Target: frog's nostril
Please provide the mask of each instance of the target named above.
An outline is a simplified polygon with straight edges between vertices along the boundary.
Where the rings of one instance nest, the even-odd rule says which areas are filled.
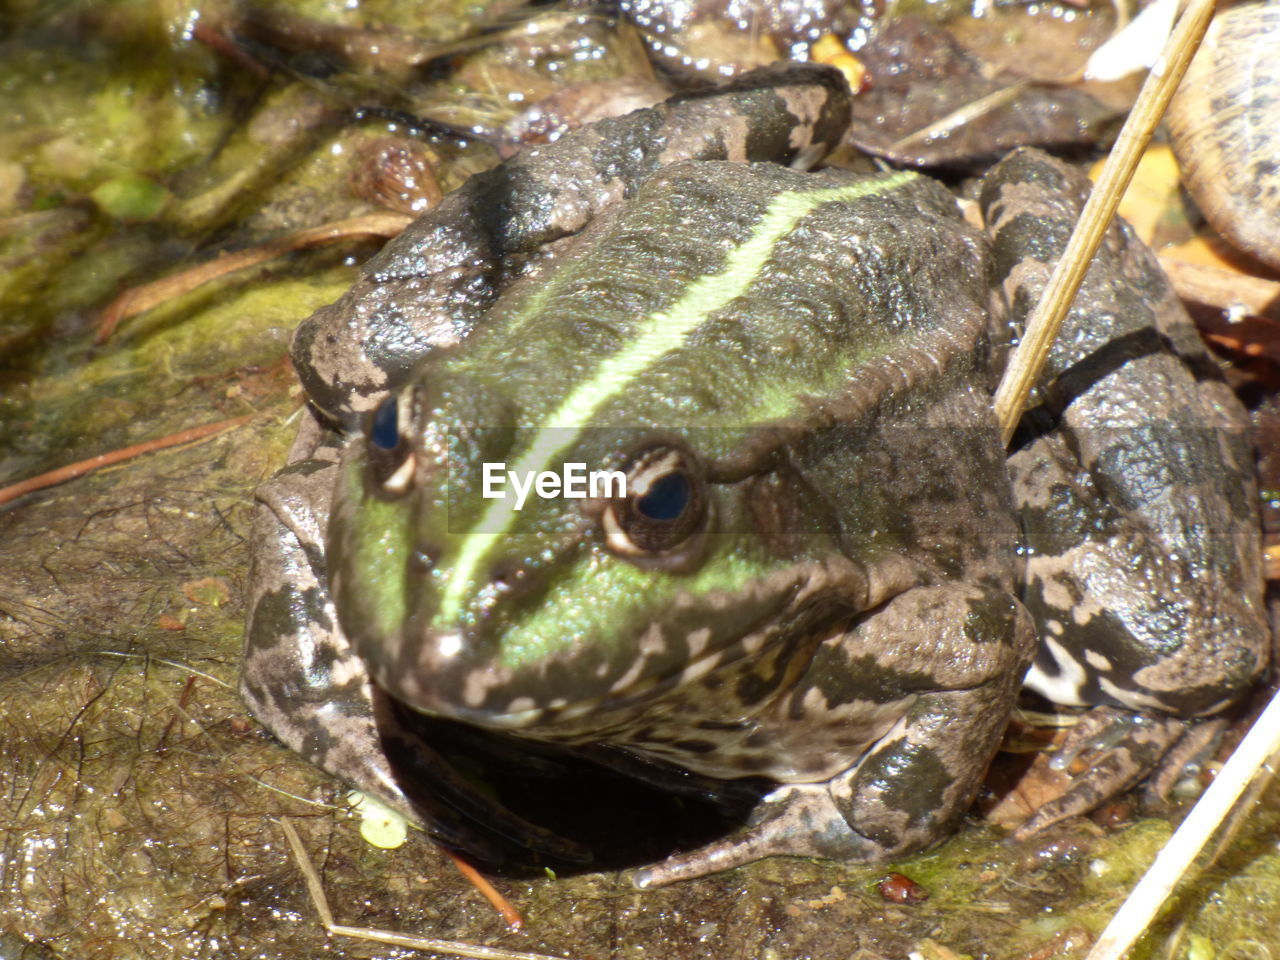
[[[496,600],[500,597],[505,605],[539,595],[540,591],[545,584],[545,578],[525,564],[514,562],[497,564],[490,572],[486,591],[489,597]]]
[[[513,588],[523,579],[525,571],[517,564],[505,564],[494,569],[490,577],[490,581],[493,586],[503,590]]]

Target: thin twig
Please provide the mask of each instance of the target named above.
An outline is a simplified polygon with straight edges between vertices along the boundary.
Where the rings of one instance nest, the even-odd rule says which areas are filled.
[[[179,446],[208,438],[214,435],[239,426],[253,418],[251,414],[189,429],[164,437],[112,451],[53,470],[14,484],[0,488],[0,505],[29,493],[71,480],[98,469],[158,450]]]
[[[1085,960],[1119,960],[1142,934],[1201,849],[1257,772],[1280,748],[1280,693],[1276,694],[1202,796],[1111,920]]]
[[[536,954],[499,948],[404,934],[378,929],[346,926],[335,923],[318,874],[289,819],[282,816],[279,821],[303,876],[323,926],[331,934],[347,936],[398,946],[479,960],[564,960],[544,954]]]
[[[109,650],[98,650],[97,655],[107,657],[113,657],[142,660],[149,664],[157,664],[171,667],[179,670],[205,679],[228,690],[232,689],[234,685],[210,673],[195,668],[188,664],[181,661],[160,657],[147,653],[137,653],[125,651]]]
[[[447,848],[441,847],[457,869],[485,898],[502,916],[511,931],[520,931],[524,925],[524,919],[511,903],[473,866],[460,856]]]
[[[970,102],[935,121],[900,138],[891,145],[891,150],[898,153],[946,136],[997,109],[1008,104],[1018,97],[1029,84],[1029,80],[1019,80]]]
[[[994,406],[1006,445],[1011,439],[1030,392],[1038,378],[1056,336],[1152,134],[1202,38],[1214,11],[1214,0],[1191,0],[1160,60],[1153,67],[1088,200],[1073,233],[1026,328],[1023,340],[1014,354],[995,395]]]
[[[222,255],[212,260],[124,291],[102,310],[94,343],[101,344],[107,340],[122,321],[153,308],[225,275],[297,250],[359,236],[392,238],[402,231],[414,218],[398,213],[374,213],[308,228],[250,248]]]

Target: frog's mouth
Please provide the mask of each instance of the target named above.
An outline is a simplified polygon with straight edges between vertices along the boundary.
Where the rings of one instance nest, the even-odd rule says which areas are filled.
[[[466,664],[467,638],[460,632],[439,632],[422,639],[415,667],[406,670],[386,661],[375,675],[380,686],[403,704],[425,715],[552,740],[611,740],[611,735],[635,726],[638,714],[664,719],[677,705],[670,695],[685,690],[682,712],[702,720],[735,719],[751,706],[737,689],[745,683],[755,700],[788,686],[804,671],[813,649],[833,630],[842,630],[865,604],[867,579],[857,565],[842,559],[775,573],[760,580],[759,602],[752,606],[741,597],[712,605],[704,603],[683,620],[701,624],[690,630],[652,621],[625,644],[632,655],[620,669],[609,670],[609,661],[563,660],[528,671],[493,658]],[[713,673],[721,679],[715,684],[705,682]]]
[[[437,838],[481,861],[510,868],[528,860],[528,850],[572,870],[588,863],[593,870],[649,863],[678,847],[691,845],[684,835],[693,833],[704,843],[738,828],[770,784],[760,779],[721,779],[699,775],[669,762],[614,750],[582,749],[574,744],[550,743],[422,714],[381,694],[375,696],[375,710],[383,749],[396,782],[416,809],[423,812]],[[617,822],[641,826],[623,838],[618,835]],[[639,840],[644,853],[629,849],[632,839]],[[661,844],[658,854],[648,848]]]
[[[499,729],[515,731],[537,727],[540,732],[552,732],[572,736],[574,728],[588,720],[591,740],[610,739],[611,724],[620,727],[634,726],[634,715],[637,709],[657,701],[672,691],[694,685],[712,673],[731,670],[751,658],[775,659],[788,637],[770,626],[717,647],[703,651],[686,662],[682,668],[660,673],[645,674],[645,657],[637,657],[633,665],[607,692],[569,702],[553,702],[488,715],[484,725]]]
[[[677,669],[645,674],[645,656],[638,656],[631,667],[606,692],[578,699],[556,698],[543,702],[519,694],[504,702],[498,697],[487,698],[485,703],[474,707],[456,699],[444,700],[437,695],[424,698],[402,682],[386,683],[379,677],[379,685],[399,701],[426,716],[462,722],[489,729],[512,732],[537,728],[540,734],[554,732],[572,738],[573,728],[588,717],[592,740],[609,739],[610,714],[625,714],[629,726],[635,710],[678,688],[694,684],[716,671],[729,669],[752,657],[772,659],[787,639],[778,630],[766,628],[700,653]],[[481,667],[457,688],[464,699],[474,691],[513,677],[500,666]],[[441,637],[446,648],[461,644],[460,638]]]

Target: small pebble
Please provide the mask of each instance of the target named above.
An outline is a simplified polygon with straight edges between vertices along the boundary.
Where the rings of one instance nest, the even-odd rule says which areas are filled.
[[[929,898],[928,891],[912,879],[900,873],[890,873],[878,882],[877,889],[883,899],[897,904],[911,904],[923,902]]]

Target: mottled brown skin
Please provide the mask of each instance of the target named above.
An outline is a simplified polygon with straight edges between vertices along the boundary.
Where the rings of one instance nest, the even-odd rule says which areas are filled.
[[[1070,749],[1116,734],[1120,744],[1063,798],[1043,807],[1020,831],[1024,835],[1092,807],[1143,778],[1195,724],[1186,722],[1219,711],[1255,682],[1267,667],[1270,638],[1264,618],[1254,470],[1247,420],[1150,250],[1122,223],[1109,229],[1048,361],[1042,386],[1016,437],[1009,465],[1029,550],[1022,597],[1038,623],[1042,643],[1026,684],[1059,704],[1099,706]],[[1015,151],[987,176],[981,199],[1015,326],[1020,328],[1033,307],[1088,195],[1088,183],[1077,171],[1032,151]],[[1131,727],[1132,711],[1155,714],[1151,722]]]

